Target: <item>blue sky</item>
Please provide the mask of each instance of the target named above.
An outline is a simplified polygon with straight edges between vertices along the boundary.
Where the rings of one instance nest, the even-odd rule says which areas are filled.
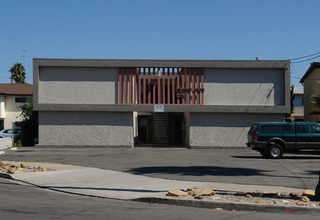
[[[27,70],[27,82],[32,83],[32,58],[75,58],[106,59],[192,59],[227,60],[253,60],[257,57],[262,60],[279,60],[300,57],[320,52],[320,37],[319,19],[320,0],[314,0],[180,0],[117,0],[112,1],[104,0],[0,0],[0,83],[10,83],[10,75],[8,71],[15,62],[23,62]],[[309,61],[293,64],[291,78],[293,84],[300,86],[299,81],[308,68],[311,62],[320,62],[320,57]],[[23,49],[29,52],[23,53]]]

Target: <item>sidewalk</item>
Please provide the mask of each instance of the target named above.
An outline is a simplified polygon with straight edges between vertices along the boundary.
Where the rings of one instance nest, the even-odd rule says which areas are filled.
[[[25,163],[31,166],[39,167],[38,166],[54,169],[56,171],[40,172],[31,172],[12,174],[2,174],[1,176],[35,185],[40,187],[74,194],[114,199],[139,201],[192,206],[196,207],[217,208],[217,207],[227,209],[258,211],[285,212],[291,211],[297,212],[320,213],[320,207],[296,207],[274,206],[258,204],[249,204],[222,202],[195,200],[189,201],[189,200],[166,196],[168,190],[195,188],[209,188],[214,190],[229,191],[237,191],[252,192],[256,191],[265,192],[277,191],[282,193],[301,192],[301,189],[272,186],[244,185],[209,182],[203,182],[181,181],[156,178],[130,174],[126,173],[102,169],[69,165],[41,163]],[[6,161],[11,164],[19,164],[18,162]]]

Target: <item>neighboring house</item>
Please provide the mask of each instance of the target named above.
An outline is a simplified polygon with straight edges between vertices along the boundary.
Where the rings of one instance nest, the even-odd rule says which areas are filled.
[[[58,59],[33,59],[34,75],[34,110],[39,111],[39,146],[94,146],[117,147],[133,147],[138,145],[179,146],[194,148],[205,148],[225,146],[244,146],[247,141],[247,133],[252,123],[262,121],[284,121],[284,114],[290,113],[290,61],[243,61],[187,60],[122,60]]]
[[[294,97],[293,102],[294,108],[294,112],[293,116],[296,122],[297,121],[304,121],[304,88],[302,87],[294,87],[294,93],[293,91]]]
[[[33,86],[29,84],[0,84],[0,130],[5,129],[11,129],[12,127],[13,122],[18,121],[20,121],[21,118],[19,116],[21,113],[19,106],[27,102],[28,99],[32,97],[33,90]]]
[[[314,62],[310,64],[310,66],[300,81],[304,86],[304,120],[306,121],[319,122],[320,120],[320,114],[311,114],[316,110],[317,110],[314,105],[311,104],[311,96],[314,95],[320,94],[320,84],[317,82],[320,81],[320,62]]]

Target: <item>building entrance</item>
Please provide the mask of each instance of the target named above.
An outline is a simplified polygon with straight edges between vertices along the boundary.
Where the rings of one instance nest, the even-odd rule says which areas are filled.
[[[153,146],[165,146],[163,147],[172,146],[183,146],[186,142],[186,119],[184,113],[139,113],[138,116],[138,130],[137,135],[135,138],[135,142],[136,146],[152,145]]]

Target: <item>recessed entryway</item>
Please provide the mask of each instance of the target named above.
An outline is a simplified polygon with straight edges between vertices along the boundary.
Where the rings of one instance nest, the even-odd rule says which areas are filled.
[[[136,118],[137,119],[135,124],[137,129],[135,129],[135,146],[148,146],[169,147],[186,146],[187,141],[186,140],[187,135],[186,122],[186,118],[185,113],[137,113]]]

